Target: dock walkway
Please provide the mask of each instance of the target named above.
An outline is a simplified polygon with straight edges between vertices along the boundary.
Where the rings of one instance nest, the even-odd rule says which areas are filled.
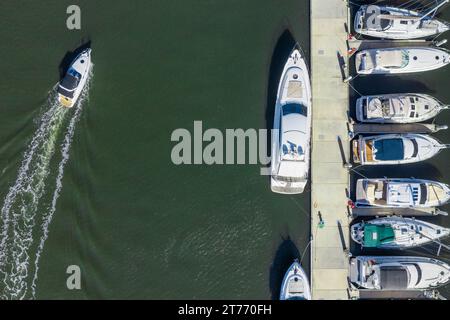
[[[347,114],[349,99],[349,88],[343,81],[342,64],[348,64],[347,57],[347,35],[345,28],[348,18],[348,9],[345,0],[310,0],[311,18],[311,60],[313,99],[312,173],[311,210],[311,230],[313,239],[311,247],[311,279],[313,299],[348,299],[348,256],[343,250],[349,246],[349,224],[350,218],[347,209],[348,170],[343,167],[343,155],[349,160],[349,140],[347,124]],[[322,217],[324,224],[322,228],[318,227]]]

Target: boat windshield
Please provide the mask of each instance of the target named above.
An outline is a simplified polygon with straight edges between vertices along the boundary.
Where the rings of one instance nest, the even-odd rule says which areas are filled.
[[[60,86],[66,89],[67,90],[74,90],[78,85],[82,75],[75,70],[71,68],[68,71],[64,78],[62,80],[60,84]]]
[[[387,161],[400,160],[404,160],[404,146],[402,138],[395,138],[393,139],[384,139],[376,140],[374,144],[374,153],[377,160]]]
[[[382,266],[380,269],[380,283],[381,289],[388,290],[392,290],[407,289],[409,280],[408,271],[404,267],[398,266]]]
[[[284,116],[292,114],[299,114],[305,117],[307,117],[308,110],[307,109],[304,105],[291,103],[292,104],[287,104],[282,106],[283,117]]]

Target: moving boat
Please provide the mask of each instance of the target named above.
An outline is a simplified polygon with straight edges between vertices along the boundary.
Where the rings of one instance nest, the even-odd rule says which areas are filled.
[[[366,248],[391,249],[405,249],[428,244],[432,242],[447,236],[450,234],[450,229],[423,221],[410,218],[396,217],[387,217],[383,218],[379,218],[365,222],[357,223],[351,226],[351,236],[354,241]]]
[[[300,52],[296,47],[291,54],[284,68],[279,85],[274,116],[274,129],[272,132],[272,142],[271,189],[273,192],[286,194],[297,194],[303,192],[308,180],[310,163],[311,113],[311,88],[309,72],[304,58]]]
[[[305,272],[302,268],[297,259],[296,259],[287,271],[284,277],[280,293],[280,300],[311,300],[311,292],[309,283],[308,278]]]
[[[387,39],[401,40],[423,38],[434,36],[444,32],[448,31],[450,27],[448,23],[432,18],[431,15],[450,0],[445,0],[424,14],[411,10],[389,6],[377,6],[378,11],[373,10],[374,6],[362,5],[355,15],[354,28],[357,33],[372,37]]]
[[[391,94],[381,95],[363,96],[358,99],[356,103],[356,117],[358,121],[365,123],[385,123],[394,124],[415,123],[429,120],[437,116],[441,111],[449,108],[449,106],[444,105],[435,98],[425,94],[403,93],[405,94]]]
[[[448,51],[444,49],[432,47],[407,47],[403,48],[396,48],[374,49],[363,50],[357,53],[355,59],[357,74],[392,74],[409,73],[429,71],[437,69],[447,65],[450,61],[450,56]]]
[[[385,134],[387,135],[367,136],[369,137],[360,136],[352,141],[353,151],[353,162],[365,165],[388,165],[413,163],[423,161],[431,158],[439,153],[442,149],[449,148],[450,146],[442,144],[437,140],[429,135],[417,134]]]
[[[58,99],[62,106],[69,108],[73,107],[77,101],[86,83],[88,76],[91,64],[91,49],[86,49],[79,54],[74,60],[70,66],[64,77],[60,82],[57,90],[58,94]]]
[[[359,256],[350,258],[350,282],[361,288],[376,290],[420,290],[434,288],[444,285],[450,280],[450,266],[443,262],[432,258],[408,256]]]
[[[390,179],[384,178],[382,179],[358,179],[356,186],[356,200],[355,205],[360,207],[365,206],[396,208],[424,208],[440,206],[447,204],[450,200],[450,187],[446,184],[434,181],[415,179]]]

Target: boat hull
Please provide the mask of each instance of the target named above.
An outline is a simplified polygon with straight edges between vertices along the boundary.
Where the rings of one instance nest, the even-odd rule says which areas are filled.
[[[364,19],[368,16],[372,17],[375,12],[368,12],[368,6],[364,5],[356,12],[354,22],[354,29],[356,33],[375,38],[398,40],[404,40],[426,38],[432,37],[449,30],[448,24],[438,19],[427,19],[422,21],[418,21],[422,15],[416,11],[388,6],[378,6],[380,13],[385,12],[392,16],[393,20],[389,26],[382,27],[380,22],[378,26],[375,25],[371,28],[364,25]],[[400,23],[402,17],[409,18],[410,22],[407,25]]]
[[[356,186],[356,193],[355,206],[360,207],[397,208],[432,208],[445,205],[450,201],[450,187],[446,184],[430,180],[416,179],[392,179],[358,179]],[[401,189],[406,190],[400,201],[387,200],[387,196],[392,185],[401,186]],[[415,191],[418,197],[420,193],[420,199],[413,199],[412,190],[415,186],[419,190]],[[374,196],[377,188],[382,200],[376,200]],[[397,187],[394,192],[398,194]]]
[[[442,110],[447,108],[442,103],[433,97],[425,94],[420,94],[406,93],[404,94],[393,94],[379,95],[363,96],[357,99],[355,108],[356,114],[356,118],[359,122],[364,123],[393,124],[403,124],[423,122],[431,119],[437,116]],[[400,108],[404,108],[408,105],[408,110],[402,111],[402,115],[395,114],[399,110],[389,111],[391,114],[387,114],[376,104],[386,104],[387,101],[393,110],[395,107]]]
[[[58,93],[58,100],[62,106],[68,108],[72,108],[77,102],[85,85],[86,85],[87,80],[91,66],[91,49],[86,49],[77,56],[69,67],[69,71],[74,70],[81,76],[78,84],[75,89],[68,90],[63,87],[61,83],[59,84]]]
[[[419,134],[385,134],[387,135],[369,136],[370,137],[358,136],[351,141],[352,157],[353,162],[357,164],[368,165],[395,165],[415,163],[427,160],[437,155],[443,149],[447,147],[431,136]],[[390,160],[388,159],[377,159],[373,152],[373,145],[376,140],[390,140],[388,139],[398,140],[411,139],[415,139],[418,146],[416,151],[412,154],[399,159]]]
[[[271,166],[271,190],[276,193],[285,194],[298,194],[303,193],[308,182],[309,176],[311,125],[311,106],[312,102],[310,77],[305,58],[301,53],[299,49],[295,48],[289,57],[285,65],[279,84],[274,115],[274,123],[272,133],[272,144],[271,153],[272,157]],[[282,124],[284,120],[282,108],[288,105],[297,105],[302,107],[306,111],[306,116],[303,115],[302,121],[291,121],[291,130],[299,133],[299,138],[302,142],[302,151],[303,153],[301,161],[284,161],[283,157],[288,153],[283,150],[285,146],[283,137]],[[289,167],[289,170],[281,170],[282,166],[284,168]]]
[[[406,47],[404,48],[394,48],[374,49],[362,50],[356,54],[355,62],[355,66],[358,74],[366,75],[375,74],[398,74],[415,73],[435,70],[445,66],[450,62],[450,55],[446,50],[442,49],[427,47]]]
[[[441,227],[440,226],[423,221],[410,218],[398,217],[388,217],[384,218],[379,218],[365,222],[357,223],[351,226],[351,236],[352,240],[363,247],[391,250],[399,250],[411,248],[428,244],[448,236],[450,233],[450,229]],[[394,238],[386,241],[372,241],[375,239],[367,239],[368,236],[372,236],[372,234],[366,235],[365,231],[368,225],[373,226],[389,226],[394,231]]]
[[[357,287],[365,289],[386,291],[389,290],[422,290],[436,288],[444,285],[448,283],[450,279],[450,266],[444,262],[434,259],[424,257],[402,256],[358,256],[350,258],[349,268],[350,282]]]

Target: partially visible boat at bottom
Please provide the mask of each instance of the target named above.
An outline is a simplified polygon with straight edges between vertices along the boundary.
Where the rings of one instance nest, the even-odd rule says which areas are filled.
[[[427,222],[410,218],[398,217],[384,217],[358,223],[351,226],[351,239],[365,248],[390,249],[405,249],[428,244],[432,242],[436,242],[440,239],[449,236],[450,229],[446,228]]]
[[[411,256],[358,256],[350,258],[350,282],[359,288],[374,290],[422,290],[434,288],[442,286],[448,283],[450,279],[450,266],[446,263],[432,258]]]
[[[280,295],[280,300],[311,300],[311,291],[310,286],[307,275],[301,266],[297,258],[287,271],[284,277],[281,288]]]

